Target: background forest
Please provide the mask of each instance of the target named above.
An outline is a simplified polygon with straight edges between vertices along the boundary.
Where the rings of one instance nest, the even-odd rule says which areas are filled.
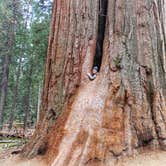
[[[43,82],[43,74],[45,57],[46,57],[49,29],[50,20],[52,4],[52,0],[1,0],[0,3],[0,125],[2,129],[3,124],[8,124],[8,128],[12,128],[12,125],[16,123],[18,124],[22,124],[24,128],[29,127],[35,126],[37,119],[39,109],[40,105],[41,91]]]

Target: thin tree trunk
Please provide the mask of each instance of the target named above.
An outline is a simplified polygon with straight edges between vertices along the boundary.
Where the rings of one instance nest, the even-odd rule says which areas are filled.
[[[3,54],[5,55],[5,58],[2,78],[1,84],[0,105],[0,128],[2,128],[3,120],[3,116],[6,99],[8,86],[8,84],[9,68],[11,56],[13,52],[14,43],[15,41],[15,37],[16,23],[15,25],[16,17],[15,13],[16,7],[15,9],[16,2],[13,0],[12,1],[12,8],[11,13],[12,11],[12,17],[8,20],[6,20],[7,28],[7,35],[5,39],[4,40],[5,42],[4,46],[4,50]],[[7,5],[9,5],[8,3],[7,1]]]
[[[4,108],[7,94],[8,80],[9,68],[10,60],[10,56],[8,54],[5,56],[4,63],[3,72],[1,84],[1,88],[0,101],[0,128],[2,128],[3,120]]]
[[[54,2],[54,6],[46,65],[43,93],[41,114],[37,129],[32,138],[29,144],[24,147],[23,152],[24,156],[32,157],[36,155],[43,155],[49,165],[54,166],[81,166],[85,165],[110,166],[117,157],[130,154],[146,147],[153,149],[161,148],[166,149],[166,75],[166,64],[165,60],[166,50],[165,24],[166,2],[163,0],[146,0],[133,1],[129,0],[125,1],[121,0],[105,0],[101,1],[97,0],[68,0],[64,1],[58,0]],[[96,63],[95,58],[102,59],[96,62],[100,66],[100,71],[97,75],[96,79],[92,81],[88,79],[87,74]],[[98,47],[102,48],[102,57],[96,54]],[[98,34],[104,30],[103,35]],[[106,25],[104,20],[101,19],[106,19]]]
[[[39,121],[39,116],[40,112],[41,100],[41,85],[39,83],[38,92],[38,97],[37,110],[37,124]]]
[[[17,104],[18,90],[20,76],[22,59],[22,56],[20,56],[19,60],[18,71],[17,69],[16,79],[14,91],[13,96],[13,102],[10,115],[9,122],[9,129],[11,129],[13,125],[13,123],[15,116],[16,108]]]
[[[27,85],[26,96],[25,94],[24,101],[25,101],[24,104],[24,130],[28,129],[26,128],[29,127],[29,122],[30,116],[29,118],[30,114],[30,97],[31,91],[32,79],[33,65],[31,65],[30,68],[28,76]]]

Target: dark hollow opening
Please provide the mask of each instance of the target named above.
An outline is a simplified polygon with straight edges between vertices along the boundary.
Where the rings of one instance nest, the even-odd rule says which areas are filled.
[[[102,61],[103,49],[103,45],[105,30],[106,22],[107,8],[108,4],[108,0],[99,0],[99,8],[98,23],[98,34],[97,38],[96,49],[93,63],[93,67],[96,66],[98,67],[98,71],[100,71],[100,69]]]
[[[37,155],[44,155],[48,149],[48,144],[49,143],[45,142],[41,145],[40,145],[39,149],[38,147]]]

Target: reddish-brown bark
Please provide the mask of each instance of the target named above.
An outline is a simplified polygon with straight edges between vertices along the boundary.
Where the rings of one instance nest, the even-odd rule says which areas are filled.
[[[38,155],[42,155],[47,161],[48,165],[59,166],[105,165],[103,166],[111,165],[116,157],[131,154],[143,147],[166,149],[166,105],[165,100],[166,94],[165,87],[166,74],[165,51],[165,15],[166,3],[162,0],[141,0],[137,1],[109,0],[107,7],[106,26],[104,38],[102,63],[100,71],[97,77],[94,81],[89,81],[87,74],[91,69],[98,39],[99,4],[99,0],[55,0],[54,6],[46,65],[44,87],[42,103],[42,109],[37,129],[30,143],[25,146],[23,150],[24,156],[32,157]]]

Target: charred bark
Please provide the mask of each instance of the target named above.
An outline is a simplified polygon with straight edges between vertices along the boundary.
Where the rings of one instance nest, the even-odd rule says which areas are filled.
[[[104,36],[105,32],[106,20],[107,14],[108,0],[100,0],[99,5],[98,23],[98,31],[97,36],[96,49],[94,58],[93,63],[93,67],[97,66],[100,72],[101,63],[102,63],[103,48]]]
[[[145,147],[166,149],[166,125],[165,121],[166,115],[166,83],[165,42],[165,14],[166,4],[164,0],[150,0],[146,1],[142,0],[136,1],[110,0],[107,5],[107,16],[101,18],[99,8],[100,1],[95,0],[79,1],[80,0],[64,1],[58,0],[54,2],[54,6],[46,65],[41,114],[37,129],[30,143],[25,146],[23,150],[24,156],[32,157],[41,154],[47,157],[47,163],[52,166],[97,165],[112,165],[113,159],[124,154],[132,154],[140,149]],[[94,81],[89,81],[86,74],[92,68],[97,50],[98,37],[104,33],[103,44],[101,41],[100,46],[103,45],[102,56],[100,71],[97,77]],[[106,18],[105,30],[100,34],[100,21],[104,18]]]

